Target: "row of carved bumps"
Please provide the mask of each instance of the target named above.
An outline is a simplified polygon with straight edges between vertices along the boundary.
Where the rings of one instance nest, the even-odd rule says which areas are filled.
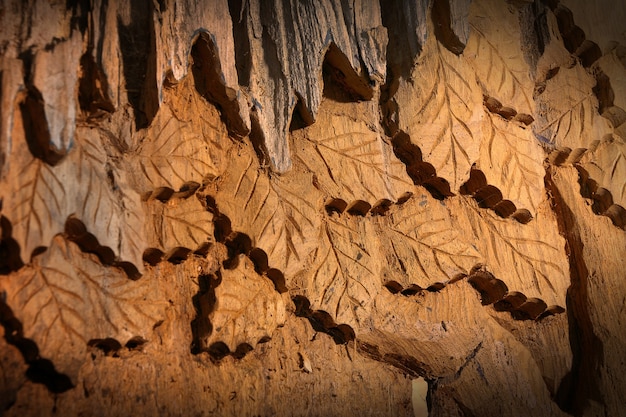
[[[185,199],[195,194],[202,185],[194,181],[188,181],[183,184],[178,191],[166,186],[158,187],[153,190],[144,193],[141,197],[143,201],[158,200],[164,203],[172,199],[179,199],[177,198]]]
[[[555,15],[559,29],[565,46],[568,51],[579,59],[582,65],[586,68],[590,68],[603,54],[599,45],[587,38],[582,28],[575,24],[572,11],[568,8],[562,5],[559,0],[546,0],[545,2]],[[592,89],[598,100],[600,114],[611,122],[615,129],[623,124],[626,116],[626,110],[614,105],[614,95],[610,78],[597,66],[593,68],[593,72],[596,79],[596,86]]]
[[[384,285],[391,293],[411,296],[425,291],[432,292],[438,292],[447,286],[466,278],[472,287],[480,293],[482,305],[493,305],[496,311],[508,311],[515,320],[540,320],[545,317],[561,313],[566,310],[562,307],[557,305],[549,306],[542,300],[538,298],[528,298],[522,292],[510,291],[505,283],[484,269],[484,266],[479,264],[473,267],[469,275],[461,274],[445,283],[439,282],[434,283],[427,288],[423,288],[415,284],[405,287],[395,281],[389,281]]]
[[[310,302],[305,296],[299,295],[295,295],[292,299],[296,308],[295,315],[298,317],[302,317],[308,319],[314,330],[330,335],[332,337],[336,344],[345,344],[356,339],[356,335],[352,327],[346,324],[337,324],[331,316],[330,314],[322,310],[312,310],[310,306]]]
[[[399,130],[392,139],[394,153],[406,166],[407,173],[411,178],[414,184],[425,187],[434,198],[441,200],[454,195],[450,189],[449,183],[443,178],[437,176],[435,168],[430,164],[423,161],[421,149],[410,141],[409,135]],[[480,207],[494,210],[500,217],[513,219],[523,224],[528,223],[533,217],[528,209],[519,209],[509,200],[504,199],[502,193],[497,187],[488,184],[485,175],[474,167],[468,180],[460,189],[461,194],[470,195],[477,201]],[[531,124],[534,120],[530,115],[518,113],[510,107],[503,107],[501,103],[492,98],[485,97],[485,105],[491,111],[509,120],[515,120],[526,125]],[[367,203],[353,201],[347,209],[349,213],[364,215],[368,208]],[[381,200],[373,206],[373,214],[383,214],[391,204],[388,200]],[[396,203],[401,204],[410,197],[410,193],[406,194]],[[330,207],[341,213],[340,204],[331,204]],[[327,211],[330,204],[327,203]]]
[[[587,152],[593,152],[600,142],[595,140],[589,149],[585,148],[577,148],[573,150],[567,147],[561,147],[554,150],[548,155],[548,162],[553,165],[558,166],[574,166],[579,172],[580,187],[582,197],[593,199],[592,209],[595,214],[609,217],[614,225],[619,228],[626,230],[626,209],[618,204],[614,203],[613,196],[609,190],[599,185],[595,180],[591,178],[586,170],[581,166],[578,163]]]
[[[154,266],[160,262],[165,261],[175,264],[179,264],[185,260],[192,254],[202,256],[206,256],[210,246],[210,242],[205,242],[194,249],[179,246],[171,248],[166,251],[156,248],[147,248],[144,252],[142,258],[145,263]],[[146,192],[141,197],[142,201],[147,202],[156,200],[164,204],[173,199],[186,199],[192,197],[200,189],[202,185],[194,181],[187,181],[176,191],[170,187],[162,186]]]

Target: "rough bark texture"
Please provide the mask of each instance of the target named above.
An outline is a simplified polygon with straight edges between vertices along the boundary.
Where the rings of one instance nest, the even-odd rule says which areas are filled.
[[[624,2],[452,0],[356,0],[82,1],[4,0],[0,12],[0,415],[194,415],[621,416],[626,388],[626,280],[626,43]]]

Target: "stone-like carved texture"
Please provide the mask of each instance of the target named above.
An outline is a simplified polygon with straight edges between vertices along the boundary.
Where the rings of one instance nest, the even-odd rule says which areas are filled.
[[[94,414],[229,415],[412,415],[413,384],[429,391],[419,402],[432,415],[619,415],[624,388],[624,291],[621,280],[626,222],[624,153],[624,41],[612,26],[599,39],[573,1],[307,1],[128,2],[92,1],[51,3],[35,0],[28,3],[7,1],[0,7],[0,322],[0,415]]]

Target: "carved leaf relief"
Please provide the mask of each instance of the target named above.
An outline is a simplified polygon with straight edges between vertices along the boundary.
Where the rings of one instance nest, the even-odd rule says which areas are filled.
[[[557,74],[545,81],[545,90],[537,97],[537,121],[533,124],[534,132],[541,140],[546,141],[560,147],[581,148],[588,148],[593,141],[603,137],[612,131],[610,123],[598,114],[598,103],[593,91],[595,80],[581,65],[577,64],[571,68],[560,68]]]
[[[237,268],[232,270],[222,270],[222,283],[215,288],[216,303],[214,310],[209,314],[213,330],[206,343],[207,347],[217,342],[225,343],[232,353],[241,344],[246,343],[253,347],[261,340],[271,337],[274,330],[284,324],[286,319],[286,312],[283,300],[275,290],[270,280],[257,274],[251,261],[245,255],[240,255]]]
[[[384,251],[386,255],[391,278],[405,286],[415,284],[425,289],[436,283],[445,283],[460,274],[467,274],[480,258],[480,253],[461,237],[462,232],[455,228],[447,209],[442,203],[425,194],[414,197],[390,213],[389,220],[381,219],[379,232],[382,237]]]
[[[21,243],[21,252],[23,260],[28,261],[36,248],[48,245],[55,234],[63,230],[63,223],[68,214],[66,188],[67,180],[56,170],[38,158],[32,158],[18,174],[21,181],[18,188],[12,190],[6,197],[7,211],[13,226],[13,233],[17,241]]]
[[[183,247],[193,251],[214,240],[213,216],[201,203],[197,196],[193,195],[185,199],[172,199],[164,203],[154,200],[147,202],[147,211],[146,234],[149,247],[159,248],[165,252],[176,247]]]
[[[397,200],[402,194],[413,188],[413,183],[406,173],[406,167],[395,156],[391,145],[383,137],[376,126],[369,126],[364,121],[368,116],[373,118],[377,117],[373,111],[368,115],[366,110],[372,107],[370,103],[358,103],[342,104],[329,109],[328,103],[323,103],[315,123],[304,130],[304,138],[301,146],[295,146],[297,156],[311,172],[315,172],[322,188],[327,195],[341,198],[347,201],[362,200],[372,204],[381,199]],[[364,113],[362,118],[354,119],[360,113]]]
[[[107,133],[99,130],[80,127],[77,131],[77,147],[70,155],[67,169],[76,168],[75,184],[68,190],[67,203],[71,206],[69,214],[73,214],[84,223],[88,231],[97,237],[101,245],[111,248],[124,261],[132,262],[138,269],[142,268],[141,257],[146,245],[142,229],[145,220],[144,213],[138,193],[134,192],[127,179],[125,170],[121,169],[118,155],[109,156],[105,149],[115,149],[106,139]]]
[[[315,206],[321,199],[321,193],[312,185],[312,181],[294,181],[294,172],[270,179],[265,171],[259,167],[256,157],[250,150],[239,149],[239,154],[234,153],[229,156],[230,164],[223,176],[217,182],[218,189],[216,198],[218,209],[230,219],[232,231],[246,233],[252,240],[252,245],[263,249],[267,254],[270,267],[280,269],[287,278],[308,265],[308,257],[317,245],[316,238],[320,223],[320,214]]]
[[[452,190],[456,192],[468,177],[471,165],[476,161],[484,122],[484,113],[482,107],[482,94],[475,80],[476,76],[464,57],[458,57],[442,47],[432,36],[413,70],[412,79],[398,91],[396,98],[400,109],[399,116],[399,127],[411,136],[411,141],[422,149],[424,160],[434,166],[438,175],[448,180]]]
[[[57,235],[47,251],[35,257],[32,264],[20,273],[23,279],[16,280],[12,274],[1,279],[0,286],[7,294],[7,303],[24,327],[24,336],[36,342],[42,357],[52,360],[57,370],[74,378],[83,360],[89,339],[112,337],[123,343],[133,337],[138,336],[148,339],[153,325],[162,318],[165,304],[159,301],[157,291],[146,279],[131,282],[121,269],[102,266],[95,256],[82,253],[76,245]]]
[[[534,213],[545,197],[544,184],[545,171],[542,162],[545,157],[543,149],[536,140],[531,131],[512,123],[508,123],[497,115],[488,115],[490,125],[481,146],[480,160],[478,166],[486,176],[488,183],[497,187],[502,193],[504,198],[510,200],[519,208],[525,208]]]
[[[530,77],[531,70],[525,60],[521,49],[519,19],[518,12],[514,8],[500,7],[495,7],[493,2],[487,1],[473,1],[470,7],[470,36],[463,54],[472,62],[477,76],[486,95],[496,98],[507,106],[511,106],[519,113],[533,114],[534,104],[532,94],[534,84]],[[496,26],[493,22],[500,22]]]
[[[191,80],[185,79],[180,85],[167,92],[165,102],[160,108],[150,126],[144,133],[137,148],[130,155],[131,172],[135,173],[135,181],[139,190],[143,191],[163,186],[177,190],[186,182],[193,181],[201,184],[208,177],[216,177],[222,173],[226,164],[226,152],[231,144],[227,130],[221,121],[217,110],[197,94],[189,84]]]
[[[320,238],[321,242],[311,267],[304,278],[303,286],[306,290],[313,309],[326,311],[337,322],[353,325],[361,320],[372,300],[383,284],[378,274],[380,269],[376,255],[381,250],[373,224],[365,218],[357,217],[341,217],[333,216],[323,224]]]
[[[464,232],[462,238],[469,242],[474,242],[482,257],[481,262],[485,264],[492,273],[511,287],[523,293],[527,296],[541,298],[549,305],[565,305],[565,297],[569,283],[568,263],[564,248],[566,243],[559,233],[555,218],[542,207],[538,216],[532,223],[524,225],[510,219],[502,219],[492,212],[479,209],[475,201],[467,198],[457,198],[449,200],[453,210],[459,213],[458,223]]]

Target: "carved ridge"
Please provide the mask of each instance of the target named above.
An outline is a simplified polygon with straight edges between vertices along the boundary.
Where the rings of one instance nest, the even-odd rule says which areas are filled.
[[[314,330],[327,334],[333,338],[334,342],[338,345],[343,345],[355,340],[356,336],[352,327],[346,324],[337,324],[329,313],[323,310],[312,310],[308,298],[302,295],[297,295],[292,298],[296,308],[295,316],[308,319]]]
[[[394,154],[406,165],[407,173],[415,184],[425,187],[432,197],[441,200],[455,195],[450,190],[450,186],[446,179],[437,176],[435,168],[430,164],[423,161],[421,149],[410,141],[409,135],[399,130],[392,139]],[[506,218],[510,217],[524,225],[533,218],[527,209],[519,209],[509,200],[504,200],[501,191],[494,186],[488,184],[483,173],[481,172],[480,186],[474,186],[474,181],[478,178],[472,178],[472,174],[479,170],[472,168],[469,179],[460,188],[461,194],[468,194],[475,198],[481,208],[490,208],[501,217]],[[383,214],[387,210],[378,211],[374,214]],[[329,203],[326,207],[329,212]]]
[[[538,298],[529,298],[521,292],[509,290],[507,285],[487,271],[483,265],[477,264],[472,269],[469,275],[460,274],[447,282],[436,282],[425,289],[415,284],[404,287],[396,281],[388,281],[383,285],[393,294],[399,294],[406,297],[422,294],[426,291],[431,292],[439,292],[447,286],[465,279],[481,295],[481,302],[483,306],[492,305],[497,312],[508,311],[515,320],[533,320],[538,321],[548,316],[563,313],[566,309],[557,305],[549,306],[542,300]]]
[[[593,152],[598,141],[590,149],[582,148],[577,148],[573,150],[567,147],[560,147],[551,152],[547,159],[548,163],[555,166],[574,166],[577,170],[579,174],[579,178],[580,190],[582,197],[591,199],[595,202],[592,205],[592,211],[597,215],[601,215],[611,218],[612,224],[621,229],[626,230],[626,209],[619,204],[614,203],[613,197],[610,191],[597,183],[579,163],[580,161],[587,152]]]
[[[129,279],[134,280],[141,278],[141,274],[135,266],[130,262],[118,260],[112,248],[100,244],[96,236],[90,233],[83,222],[74,216],[69,216],[65,223],[65,228],[64,232],[67,239],[77,244],[83,253],[88,253],[95,254],[103,265],[108,266],[117,267],[123,270]]]
[[[603,54],[598,44],[586,38],[584,31],[578,26],[575,23],[572,11],[567,7],[562,5],[559,0],[544,1],[556,17],[559,30],[563,39],[564,45],[568,51],[579,59],[584,68],[589,68],[604,55]],[[597,97],[600,107],[599,111],[600,115],[610,121],[616,129],[624,122],[619,117],[615,117],[611,111],[604,111],[612,107],[620,111],[620,113],[625,114],[625,110],[613,105],[613,93],[610,81],[600,68],[595,65],[593,73],[596,80],[596,85],[593,89],[593,93]]]

